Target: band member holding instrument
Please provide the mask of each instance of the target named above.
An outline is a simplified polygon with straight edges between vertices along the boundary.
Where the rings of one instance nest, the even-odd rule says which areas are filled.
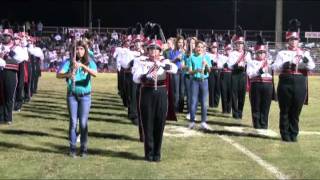
[[[221,71],[220,78],[221,95],[222,113],[225,114],[230,114],[231,112],[232,98],[231,79],[232,70],[228,68],[228,64],[227,63],[229,56],[232,51],[232,45],[231,47],[230,37],[227,35],[224,36],[225,41],[224,48],[224,54],[222,60],[218,62],[218,67],[222,69]]]
[[[161,147],[163,134],[167,112],[168,106],[168,97],[166,85],[166,73],[177,73],[177,66],[171,62],[167,59],[161,60],[160,55],[162,44],[160,40],[152,40],[148,45],[148,58],[145,63],[140,63],[139,67],[136,67],[133,75],[133,79],[135,83],[140,83],[140,97],[139,104],[140,116],[142,123],[144,137],[145,157],[146,161],[153,161],[158,162],[161,158]]]
[[[233,118],[238,119],[242,119],[244,103],[245,103],[246,85],[247,80],[246,69],[246,65],[251,59],[251,53],[245,50],[245,40],[242,29],[239,25],[236,30],[236,35],[234,39],[234,42],[237,48],[233,51],[231,53],[228,60],[228,68],[232,70],[231,80],[232,96],[232,112]]]
[[[271,65],[272,61],[267,57],[267,47],[264,43],[262,37],[259,35],[257,38],[257,42],[254,48],[256,56],[252,61],[248,62],[247,67],[247,73],[249,77],[251,85],[250,86],[250,97],[251,109],[252,115],[253,127],[260,130],[268,129],[268,119],[270,106],[271,104],[273,89],[271,70]]]
[[[307,89],[308,85],[307,76],[309,70],[315,69],[315,64],[309,52],[299,48],[299,39],[300,41],[299,30],[300,22],[296,19],[294,19],[289,22],[289,30],[286,34],[286,39],[288,43],[288,49],[279,51],[273,66],[275,70],[279,70],[280,71],[278,87],[277,91],[280,110],[280,131],[281,137],[283,141],[292,142],[296,142],[299,131],[299,117],[304,103],[307,103],[308,97]]]
[[[11,125],[13,120],[12,113],[14,105],[14,101],[16,93],[16,89],[18,81],[17,80],[17,76],[19,69],[19,62],[23,61],[23,52],[21,47],[17,45],[14,44],[13,39],[13,33],[12,29],[4,29],[2,33],[3,37],[3,41],[1,49],[0,58],[4,60],[5,61],[5,65],[3,69],[3,71],[0,77],[2,82],[3,96],[3,102],[1,106],[0,107],[0,111],[4,114],[0,116],[4,119],[0,119],[0,121],[3,121],[8,124]]]
[[[70,151],[70,157],[76,157],[76,142],[77,136],[76,134],[78,117],[80,122],[80,131],[81,135],[80,144],[80,156],[84,157],[87,155],[88,123],[88,117],[90,109],[91,103],[91,76],[96,77],[97,73],[97,67],[94,61],[90,57],[88,53],[88,48],[86,43],[81,40],[76,43],[75,48],[76,49],[74,53],[76,57],[74,60],[74,58],[70,59],[64,63],[60,69],[57,74],[57,78],[67,78],[67,103],[69,112],[70,120],[69,129]]]
[[[212,66],[211,71],[209,75],[209,107],[218,107],[218,106],[220,99],[220,75],[221,69],[222,68],[218,67],[218,62],[223,61],[224,57],[218,53],[218,47],[219,45],[217,41],[213,38],[213,40],[209,48],[210,50],[209,55],[211,60]]]

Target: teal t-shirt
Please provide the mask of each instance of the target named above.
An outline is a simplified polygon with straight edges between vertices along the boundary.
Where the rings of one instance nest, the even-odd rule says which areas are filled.
[[[75,74],[75,88],[73,92],[73,93],[77,94],[81,94],[90,93],[92,88],[91,87],[91,76],[88,72],[84,72],[83,68],[81,67],[79,68],[78,68]],[[62,73],[66,73],[70,71],[70,59],[63,64],[59,72]],[[96,71],[97,71],[97,67],[94,61],[90,59],[88,67],[93,70]],[[68,80],[67,78],[67,89],[69,93],[72,92],[72,81],[70,77]]]
[[[190,57],[190,58],[189,62],[188,67],[192,69],[192,71],[199,69],[203,69],[204,68],[202,62],[205,61],[206,61],[209,68],[211,68],[212,64],[211,63],[210,57],[209,56],[205,54],[206,55],[202,55],[192,54]],[[208,78],[209,74],[210,73],[204,74],[198,72],[192,75],[194,76],[192,77],[197,78]]]
[[[94,52],[90,50],[88,50],[88,52],[89,56],[94,57]]]
[[[189,66],[190,62],[190,57],[192,56],[190,56],[185,53],[184,53],[182,57],[182,59],[187,69],[187,70],[184,70],[185,75],[186,74],[189,74],[189,69],[188,71]],[[192,54],[193,56],[193,53]]]

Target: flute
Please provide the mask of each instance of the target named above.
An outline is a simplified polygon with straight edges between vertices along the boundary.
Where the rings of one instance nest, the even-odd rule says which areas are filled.
[[[76,40],[74,40],[74,51],[72,59],[71,71],[72,75],[71,79],[72,81],[72,92],[76,91],[75,90],[76,83],[75,79],[75,75],[77,70],[76,65],[77,61],[76,63]]]

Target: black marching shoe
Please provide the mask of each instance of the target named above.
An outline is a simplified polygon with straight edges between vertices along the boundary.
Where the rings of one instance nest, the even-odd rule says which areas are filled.
[[[297,142],[298,141],[297,136],[291,136],[291,141],[293,142]]]
[[[153,159],[154,162],[160,162],[161,161],[161,157],[159,156],[154,156]]]
[[[138,124],[138,118],[131,118],[132,125],[133,124],[137,126]]]
[[[281,136],[282,141],[289,142],[291,142],[291,139],[287,136]]]
[[[153,157],[151,156],[145,156],[145,160],[149,162],[152,162],[153,161]]]

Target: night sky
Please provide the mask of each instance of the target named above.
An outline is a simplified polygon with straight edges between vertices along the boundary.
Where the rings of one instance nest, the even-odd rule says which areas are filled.
[[[93,4],[93,26],[97,26],[97,19],[101,18],[101,27],[125,27],[132,26],[138,21],[144,24],[148,20],[156,22],[160,24],[166,32],[175,32],[176,28],[222,29],[233,29],[233,0],[149,0],[104,0],[92,0]],[[72,0],[68,1],[56,0],[9,0],[1,1],[2,5],[0,19],[7,18],[12,22],[16,21],[20,23],[26,20],[41,20],[45,25],[62,26],[85,26],[88,22],[88,0]],[[238,24],[242,25],[244,29],[249,29],[254,30],[258,29],[267,30],[274,30],[275,22],[275,4],[276,0],[238,0]],[[320,22],[315,16],[320,9],[320,1],[312,0],[284,0],[283,20],[284,30],[286,30],[288,20],[292,18],[298,18],[302,23],[302,30],[307,30],[320,31]]]

